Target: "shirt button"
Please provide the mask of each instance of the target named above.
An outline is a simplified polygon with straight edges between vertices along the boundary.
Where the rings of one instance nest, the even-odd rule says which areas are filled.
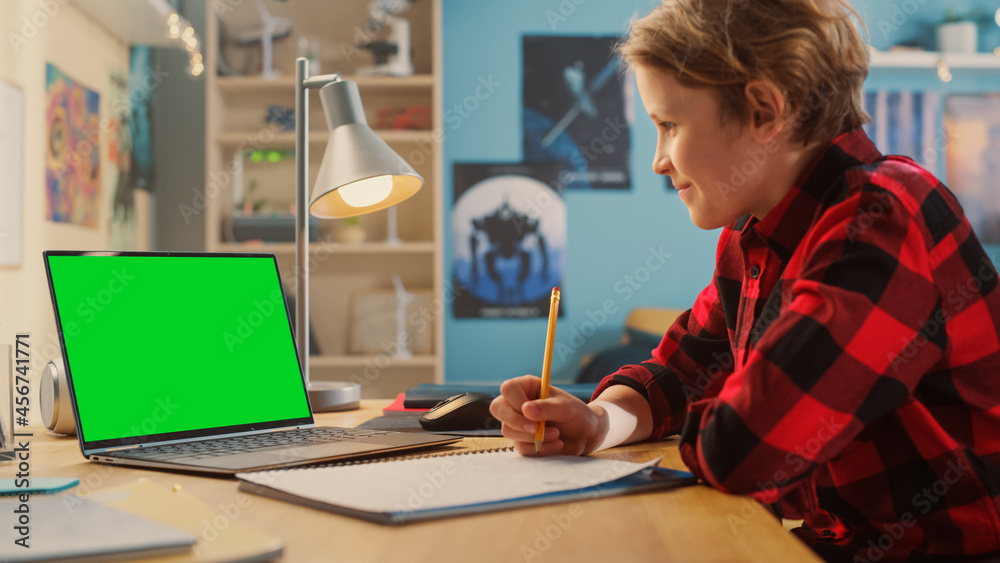
[[[835,535],[833,531],[827,529],[822,531],[822,535],[828,537],[833,536]]]
[[[756,265],[755,265],[751,267],[750,272],[750,277],[753,279],[757,279],[759,276],[760,272],[760,268]]]

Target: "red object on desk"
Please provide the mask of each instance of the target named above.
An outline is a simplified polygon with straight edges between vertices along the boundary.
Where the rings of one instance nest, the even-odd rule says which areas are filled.
[[[430,409],[412,408],[405,408],[404,403],[405,393],[399,393],[395,400],[389,405],[383,409],[383,416],[393,416],[411,414],[422,414],[428,411]]]

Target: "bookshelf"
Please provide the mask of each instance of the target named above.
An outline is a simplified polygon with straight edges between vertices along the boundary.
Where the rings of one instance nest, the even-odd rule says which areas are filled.
[[[294,65],[299,37],[319,38],[321,74],[337,73],[358,83],[368,119],[373,129],[423,176],[425,183],[419,193],[396,207],[399,243],[387,241],[389,210],[360,217],[366,241],[351,244],[337,240],[344,223],[336,220],[320,222],[320,239],[310,243],[310,314],[313,337],[321,353],[309,357],[312,380],[358,381],[364,398],[389,398],[420,382],[442,382],[443,338],[440,298],[443,294],[441,148],[433,132],[441,128],[440,0],[416,1],[401,17],[410,21],[415,75],[407,77],[357,75],[360,68],[373,63],[372,56],[353,47],[356,40],[368,38],[368,0],[344,0],[333,4],[268,2],[271,15],[292,19],[292,35],[274,43],[274,67],[281,75],[264,79],[254,67],[260,56],[260,47],[237,47],[229,40],[218,41],[261,24],[254,2],[209,2],[207,7],[206,54],[206,168],[204,216],[208,252],[267,252],[276,254],[288,295],[294,295],[295,242],[236,241],[232,227],[233,217],[241,213],[239,200],[259,202],[269,211],[288,212],[294,199],[294,132],[265,122],[270,106],[294,107]],[[430,311],[420,311],[421,323],[407,323],[407,330],[432,330],[430,350],[413,351],[412,357],[400,358],[387,353],[355,353],[351,346],[355,299],[367,292],[393,290],[392,276],[398,275],[408,291],[429,293],[432,297]],[[315,177],[327,140],[327,129],[317,91],[310,90],[310,181]],[[405,107],[429,108],[430,121],[417,130],[386,127],[384,116]],[[270,154],[275,161],[246,159],[254,151]],[[223,66],[244,72],[239,76],[219,76]]]

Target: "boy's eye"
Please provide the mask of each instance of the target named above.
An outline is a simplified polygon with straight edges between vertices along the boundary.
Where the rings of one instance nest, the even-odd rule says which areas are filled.
[[[661,123],[657,123],[657,127],[662,129],[669,130],[675,127],[677,125],[671,122],[659,122]]]

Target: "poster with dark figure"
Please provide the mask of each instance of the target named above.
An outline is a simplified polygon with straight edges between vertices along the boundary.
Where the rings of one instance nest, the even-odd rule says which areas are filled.
[[[558,176],[562,166],[558,163],[508,164],[475,164],[455,163],[454,168],[454,204],[452,214],[453,236],[452,266],[455,295],[453,310],[454,318],[531,318],[548,316],[550,289],[561,285],[565,269],[566,237],[566,209],[559,190]]]
[[[630,129],[626,111],[624,78],[619,68],[620,62],[612,52],[620,37],[523,36],[523,155],[526,162],[560,161],[564,164],[558,179],[565,189],[630,189],[629,155],[630,151]]]

